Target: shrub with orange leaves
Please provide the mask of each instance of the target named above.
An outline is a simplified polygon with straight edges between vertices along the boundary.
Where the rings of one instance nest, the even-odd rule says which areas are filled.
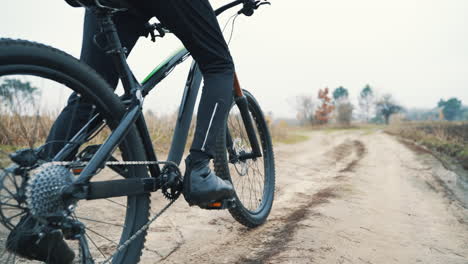
[[[315,113],[315,120],[316,120],[321,124],[325,124],[329,122],[331,112],[334,110],[334,106],[331,101],[331,99],[328,94],[330,89],[326,88],[324,90],[320,89],[318,94],[318,98],[321,102],[321,104],[317,109]]]

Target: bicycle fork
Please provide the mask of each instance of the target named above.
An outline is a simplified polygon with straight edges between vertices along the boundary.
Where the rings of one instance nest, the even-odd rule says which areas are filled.
[[[262,155],[258,139],[255,133],[255,130],[249,110],[249,106],[247,98],[244,95],[242,90],[236,73],[234,75],[234,88],[235,102],[239,109],[247,134],[252,150],[252,152],[243,154],[237,158],[242,161],[249,159],[254,159],[262,156]],[[228,128],[227,130],[227,139],[228,149],[232,151],[233,149],[233,143],[231,135]]]

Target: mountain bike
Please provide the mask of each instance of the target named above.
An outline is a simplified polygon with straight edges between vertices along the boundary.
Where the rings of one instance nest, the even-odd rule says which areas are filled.
[[[183,177],[179,167],[185,150],[202,76],[196,62],[191,65],[175,123],[167,161],[157,159],[147,122],[143,113],[144,98],[177,66],[191,56],[185,48],[181,48],[153,70],[142,82],[138,82],[126,61],[125,49],[120,43],[112,18],[114,13],[134,11],[122,6],[119,0],[87,0],[88,6],[98,15],[107,43],[104,50],[113,59],[124,89],[123,95],[117,95],[102,77],[88,66],[68,54],[48,46],[23,40],[0,39],[0,137],[0,219],[1,263],[25,262],[5,249],[5,237],[25,217],[33,217],[37,223],[31,230],[42,236],[49,232],[60,232],[76,253],[75,263],[136,263],[140,260],[149,226],[179,198],[183,188]],[[216,139],[216,156],[213,163],[217,175],[232,182],[236,193],[233,200],[211,204],[209,209],[227,209],[238,222],[248,227],[257,227],[265,222],[272,208],[275,185],[275,169],[273,148],[267,122],[257,101],[251,93],[242,89],[236,74],[234,84],[233,101],[224,127]],[[67,141],[43,143],[51,125],[55,119],[60,105],[70,95],[91,107],[84,126]],[[252,15],[257,8],[270,2],[262,1],[237,0],[215,10],[217,16],[231,8],[243,5],[236,15]],[[159,211],[152,212],[150,206],[150,194],[161,190],[166,202]],[[146,29],[153,40],[169,33],[160,23],[148,24]],[[53,143],[61,143],[60,151],[52,157],[45,155],[47,148]]]

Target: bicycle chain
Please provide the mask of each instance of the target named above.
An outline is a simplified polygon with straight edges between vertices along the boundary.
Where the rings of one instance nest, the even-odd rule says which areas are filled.
[[[168,164],[173,165],[178,167],[179,166],[175,163],[170,161],[109,161],[104,164],[106,165],[151,165]],[[89,163],[89,161],[75,162],[77,161],[56,161],[52,162],[46,162],[52,165],[66,166],[73,165],[77,166],[90,164]]]

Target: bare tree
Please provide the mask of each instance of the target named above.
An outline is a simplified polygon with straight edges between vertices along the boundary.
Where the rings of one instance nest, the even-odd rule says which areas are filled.
[[[370,85],[366,85],[361,92],[358,99],[360,108],[367,123],[369,120],[375,104],[375,96],[373,90]]]
[[[354,107],[349,101],[347,98],[344,98],[337,101],[336,101],[335,105],[336,115],[336,119],[337,123],[341,125],[348,126],[351,124],[352,116],[353,111]]]
[[[312,124],[314,120],[314,105],[313,98],[310,96],[305,95],[301,95],[296,97],[295,104],[294,106],[297,112],[297,118],[302,125],[308,124]]]

